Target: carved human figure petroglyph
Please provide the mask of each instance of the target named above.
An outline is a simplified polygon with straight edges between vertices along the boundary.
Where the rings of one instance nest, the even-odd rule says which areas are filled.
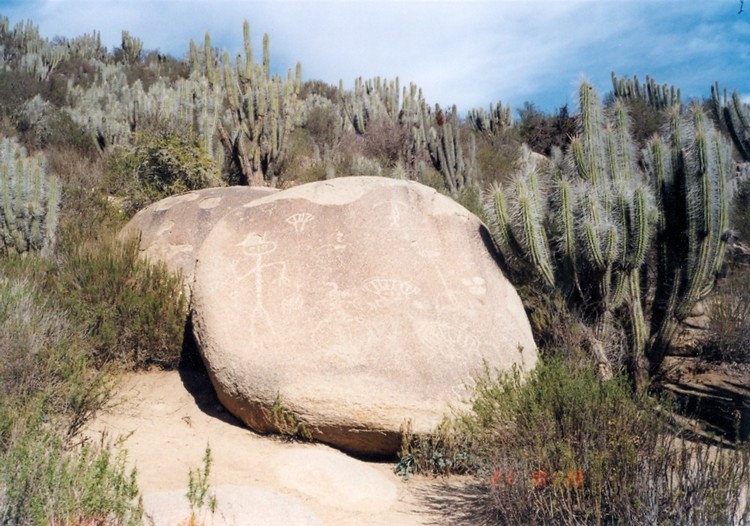
[[[419,254],[430,262],[430,264],[439,280],[443,288],[443,293],[440,294],[440,298],[448,301],[444,303],[442,302],[436,305],[438,312],[445,311],[454,311],[459,310],[459,298],[454,290],[450,287],[444,274],[438,262],[441,256],[440,251],[433,249],[421,249]]]
[[[240,246],[244,254],[252,258],[253,264],[248,272],[239,276],[236,280],[241,281],[253,275],[254,279],[255,303],[250,314],[250,327],[251,336],[255,337],[259,323],[265,324],[266,328],[273,331],[273,322],[264,304],[264,270],[274,267],[280,268],[278,278],[272,283],[281,285],[289,283],[286,277],[286,263],[282,261],[268,263],[264,263],[264,258],[277,250],[276,242],[266,240],[263,236],[256,233],[251,233],[236,246]]]

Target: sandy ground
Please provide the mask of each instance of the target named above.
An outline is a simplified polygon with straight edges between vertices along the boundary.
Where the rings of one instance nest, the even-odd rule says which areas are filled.
[[[218,501],[218,511],[212,515],[206,512],[200,514],[205,524],[268,525],[384,525],[395,526],[466,523],[459,510],[470,505],[470,498],[459,496],[467,490],[462,479],[443,480],[415,476],[405,482],[393,473],[394,462],[368,462],[356,459],[321,444],[294,443],[255,434],[243,426],[224,410],[216,398],[204,370],[160,371],[127,375],[123,379],[112,407],[95,418],[87,431],[92,437],[105,433],[109,440],[124,435],[130,464],[136,467],[147,514],[155,526],[178,524],[191,514],[186,494],[190,469],[202,468],[206,445],[210,446],[213,459],[209,481]]]

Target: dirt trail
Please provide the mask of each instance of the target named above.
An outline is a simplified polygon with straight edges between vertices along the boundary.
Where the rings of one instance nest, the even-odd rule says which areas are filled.
[[[127,375],[123,378],[112,408],[100,414],[90,425],[88,432],[94,436],[106,433],[108,437],[127,436],[125,443],[130,464],[136,467],[146,510],[155,526],[174,525],[190,515],[186,494],[190,469],[201,468],[206,446],[210,444],[213,460],[209,482],[217,497],[219,512],[204,516],[206,525],[244,524],[283,525],[384,525],[395,526],[466,523],[457,518],[451,520],[461,503],[455,498],[466,488],[462,480],[441,481],[416,476],[405,482],[393,473],[393,463],[367,462],[355,459],[324,445],[292,443],[255,434],[237,422],[219,403],[204,370],[160,371]]]

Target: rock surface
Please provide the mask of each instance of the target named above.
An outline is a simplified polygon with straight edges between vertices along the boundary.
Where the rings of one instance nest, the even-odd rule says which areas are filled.
[[[194,281],[192,314],[196,337],[220,401],[235,415],[258,432],[276,432],[286,423],[340,449],[363,454],[392,455],[399,449],[402,427],[408,420],[415,433],[430,432],[450,407],[468,395],[471,378],[487,364],[490,368],[535,367],[537,355],[528,320],[517,293],[498,268],[490,236],[480,221],[454,201],[421,184],[374,177],[349,177],[303,185],[253,201],[228,213],[217,223],[200,248]]]
[[[274,193],[275,189],[259,187],[236,186],[203,189],[169,197],[152,204],[137,213],[121,231],[118,238],[125,239],[134,235],[140,235],[140,249],[143,255],[150,260],[164,262],[170,270],[182,273],[187,293],[192,282],[197,250],[214,225],[228,212],[253,200]]]
[[[193,524],[204,526],[241,526],[247,524],[270,526],[294,525],[301,526],[323,526],[323,523],[310,508],[297,498],[262,488],[243,486],[220,486],[209,490],[217,499],[217,509],[212,513],[207,509],[191,510],[184,490],[175,490],[149,494],[143,498],[144,511],[150,524],[154,526],[189,526]]]

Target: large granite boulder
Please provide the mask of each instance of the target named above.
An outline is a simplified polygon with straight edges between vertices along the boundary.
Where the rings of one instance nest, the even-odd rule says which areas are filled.
[[[170,270],[182,273],[185,284],[185,291],[189,294],[192,281],[197,250],[216,222],[232,209],[277,191],[275,189],[259,187],[236,186],[208,188],[169,197],[152,204],[138,212],[119,233],[118,238],[122,240],[135,235],[140,235],[140,248],[142,255],[153,261],[164,262]]]
[[[217,394],[226,408],[258,432],[272,432],[292,426],[344,451],[387,456],[399,450],[402,427],[408,420],[414,433],[430,432],[452,405],[460,402],[469,392],[471,380],[487,364],[490,368],[535,367],[537,354],[527,318],[518,295],[497,266],[495,250],[485,226],[476,217],[450,199],[418,183],[373,177],[348,177],[302,185],[251,202],[228,213],[214,227],[199,250],[193,292],[192,316],[196,338]]]

